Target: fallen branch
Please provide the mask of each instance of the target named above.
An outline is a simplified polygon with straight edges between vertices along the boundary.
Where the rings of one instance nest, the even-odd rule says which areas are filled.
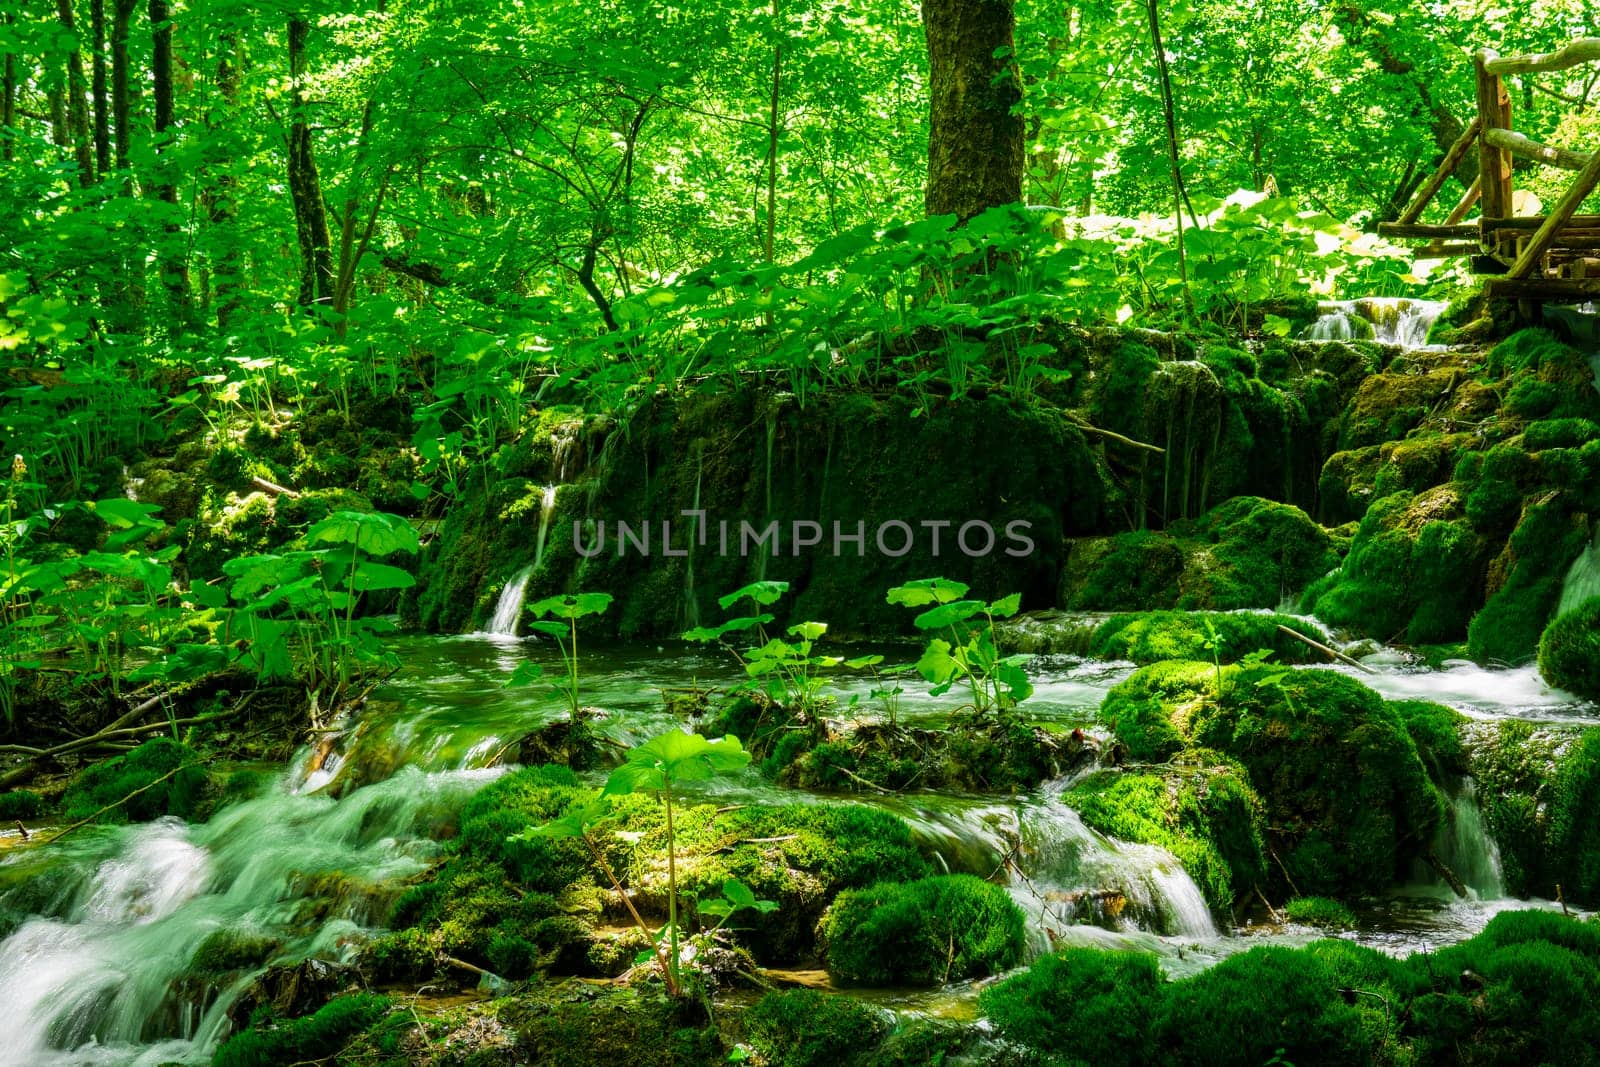
[[[1465,898],[1469,895],[1468,890],[1463,880],[1430,849],[1425,855],[1424,859],[1441,877],[1450,887],[1457,897]]]
[[[46,844],[54,844],[72,832],[92,822],[100,816],[118,807],[137,796],[172,778],[183,771],[201,766],[200,761],[180,766],[112,803],[100,809],[84,819],[69,826],[44,842]]]
[[[252,475],[251,479],[252,483],[263,490],[276,495],[282,495],[292,499],[298,499],[300,495],[298,492],[279,485],[259,476]]]
[[[1280,624],[1276,629],[1299,640],[1333,658],[1368,674],[1377,674],[1377,671],[1342,653],[1296,630]]]
[[[845,767],[840,766],[833,768],[859,784],[883,795],[893,795],[894,791],[887,789],[856,774]]]
[[[1103,437],[1131,447],[1159,454],[1164,454],[1166,449],[1132,439],[1118,433],[1095,426],[1069,414],[1067,420],[1083,432]]]

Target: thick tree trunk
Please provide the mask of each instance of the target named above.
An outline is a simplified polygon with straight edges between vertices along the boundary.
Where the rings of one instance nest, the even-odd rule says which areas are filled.
[[[75,47],[67,56],[67,120],[68,136],[78,169],[79,184],[86,188],[95,182],[95,170],[90,141],[86,81],[81,51]],[[76,34],[76,28],[71,0],[57,0],[57,16],[67,34]]]
[[[294,83],[291,105],[291,121],[288,150],[288,176],[301,256],[301,280],[298,301],[302,306],[333,303],[335,285],[328,220],[316,162],[303,82],[306,66],[305,52],[310,26],[305,18],[293,17],[288,24],[288,44],[290,73]]]
[[[208,219],[214,234],[220,237],[220,249],[215,276],[217,306],[216,317],[219,330],[227,331],[230,319],[239,305],[238,289],[241,271],[241,249],[233,229],[237,216],[237,178],[225,164],[208,197]],[[232,31],[219,34],[216,84],[228,115],[235,112],[241,83],[237,38]]]
[[[16,97],[18,86],[15,57],[14,53],[6,52],[3,62],[3,72],[0,76],[0,158],[8,162],[13,160],[15,155]],[[4,24],[9,25],[15,23],[15,16],[8,11],[3,18]]]
[[[156,198],[176,208],[178,202],[177,187],[172,175],[170,162],[160,158],[169,149],[175,120],[171,12],[166,0],[149,0],[148,13],[152,31],[152,92],[155,140],[158,155],[156,179],[152,190]],[[178,242],[178,225],[169,221],[165,227],[165,239],[157,252],[157,262],[163,284],[168,291],[179,320],[188,320],[190,312],[190,282],[187,265]]]
[[[926,207],[929,215],[954,214],[963,222],[989,208],[1021,200],[1025,144],[1023,119],[1015,110],[1022,97],[1020,78],[1012,55],[1015,21],[1014,0],[922,0],[922,15],[929,53],[931,113]]]
[[[92,74],[93,135],[98,179],[103,177],[111,170],[111,152],[109,128],[106,41],[105,0],[91,0],[92,40],[91,66]]]

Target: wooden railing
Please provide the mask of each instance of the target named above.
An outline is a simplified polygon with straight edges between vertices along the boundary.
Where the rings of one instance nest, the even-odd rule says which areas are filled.
[[[1581,38],[1555,52],[1502,57],[1490,49],[1475,55],[1477,113],[1395,222],[1379,224],[1378,231],[1384,236],[1427,240],[1420,253],[1427,256],[1471,256],[1474,273],[1496,275],[1489,282],[1490,296],[1535,301],[1600,297],[1600,215],[1577,215],[1577,209],[1600,182],[1600,152],[1584,152],[1544,144],[1511,129],[1511,99],[1503,79],[1508,75],[1557,71],[1600,60],[1600,38]],[[1570,187],[1545,215],[1519,218],[1515,216],[1512,159],[1518,155],[1547,166],[1578,172]],[[1421,215],[1476,143],[1480,172],[1442,224],[1420,224]],[[1464,221],[1475,204],[1481,209],[1477,221]]]

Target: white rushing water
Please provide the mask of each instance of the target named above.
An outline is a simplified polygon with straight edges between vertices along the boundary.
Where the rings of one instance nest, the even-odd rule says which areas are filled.
[[[228,1026],[226,1012],[249,980],[242,974],[222,988],[185,980],[196,952],[209,937],[223,930],[277,940],[283,958],[343,957],[359,932],[381,922],[389,899],[376,885],[418,873],[438,851],[429,831],[496,771],[428,773],[409,767],[387,780],[339,799],[290,793],[285,782],[268,795],[231,806],[204,825],[169,818],[138,826],[84,830],[46,853],[13,855],[7,863],[40,863],[36,884],[52,888],[46,895],[27,883],[0,898],[1,915],[11,893],[29,892],[26,910],[34,912],[0,942],[0,1008],[6,1022],[0,1064],[37,1067],[95,1064],[203,1063]]]
[[[488,634],[502,636],[515,636],[529,581],[533,575],[534,567],[530,565],[521,569],[509,579],[501,592],[487,630]]]
[[[1452,799],[1449,824],[1443,836],[1440,851],[1441,859],[1452,869],[1479,900],[1495,900],[1504,897],[1504,883],[1499,850],[1483,821],[1476,794],[1476,784],[1468,777]]]
[[[1307,339],[1325,341],[1366,339],[1411,349],[1426,347],[1429,330],[1447,305],[1441,302],[1404,298],[1363,298],[1358,300],[1327,302],[1319,305],[1319,318],[1308,330]]]

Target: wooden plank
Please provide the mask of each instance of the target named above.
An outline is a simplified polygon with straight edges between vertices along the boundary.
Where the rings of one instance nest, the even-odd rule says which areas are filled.
[[[1600,297],[1600,278],[1564,279],[1498,277],[1486,280],[1487,295],[1492,299],[1564,300],[1578,298]]]
[[[1465,224],[1443,225],[1393,222],[1378,224],[1377,231],[1381,236],[1405,238],[1471,238],[1480,236],[1480,226],[1476,224]]]
[[[1522,217],[1490,217],[1486,215],[1480,222],[1484,229],[1520,230],[1525,231],[1538,230],[1549,216],[1545,215]],[[1583,215],[1574,214],[1567,222],[1568,226],[1574,228],[1600,228],[1600,215],[1587,214]]]
[[[1548,248],[1555,242],[1562,228],[1568,225],[1576,210],[1600,181],[1600,153],[1595,153],[1546,218],[1544,222],[1521,251],[1508,274],[1511,278],[1527,277]]]
[[[1514,131],[1502,129],[1491,129],[1484,134],[1494,146],[1518,155],[1538,161],[1547,165],[1570,170],[1581,170],[1591,157],[1591,153],[1574,151],[1544,144]]]
[[[1454,225],[1462,222],[1472,207],[1479,201],[1481,193],[1481,178],[1476,176],[1445,221],[1444,225]]]
[[[1534,73],[1567,69],[1582,63],[1600,60],[1600,38],[1579,38],[1553,53],[1539,53],[1502,57],[1493,57],[1485,65],[1488,73],[1496,75]]]
[[[1509,154],[1492,143],[1488,136],[1478,138],[1483,212],[1485,217],[1503,217],[1512,214],[1512,197]],[[1476,100],[1482,133],[1487,134],[1494,128],[1510,128],[1504,116],[1507,105],[1502,103],[1503,83],[1499,77],[1489,72],[1488,67],[1499,55],[1492,50],[1484,49],[1475,56]],[[1487,251],[1497,252],[1498,238],[1492,231],[1485,230],[1484,237]]]
[[[1414,258],[1421,259],[1473,257],[1479,254],[1481,250],[1479,243],[1468,243],[1430,244],[1416,249]]]
[[[1427,205],[1438,192],[1468,152],[1481,127],[1481,116],[1475,116],[1464,131],[1450,147],[1433,175],[1419,189],[1412,201],[1401,214],[1397,221],[1403,224],[1416,222]]]

